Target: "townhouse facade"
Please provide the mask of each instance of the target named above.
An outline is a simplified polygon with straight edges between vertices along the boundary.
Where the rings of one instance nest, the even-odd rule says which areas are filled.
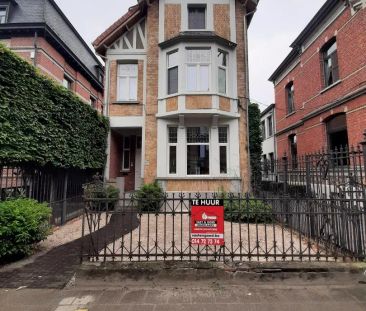
[[[248,96],[247,29],[259,1],[223,0],[141,0],[94,41],[96,52],[106,58],[106,72],[105,113],[110,118],[111,126],[108,157],[105,176],[108,181],[117,183],[124,192],[138,189],[142,183],[158,182],[167,191],[201,192],[222,190],[239,192],[249,190],[249,177],[247,116]]]
[[[0,0],[0,41],[16,53],[39,69],[44,74],[72,91],[85,102],[102,113],[103,111],[104,67],[97,58],[61,10],[53,0]]]
[[[276,129],[277,151],[278,157],[282,157],[285,153],[291,157],[321,150],[333,150],[358,145],[363,139],[363,132],[365,128],[366,110],[366,0],[328,0],[292,44],[292,51],[277,69],[269,79],[274,83],[276,108]]]
[[[263,138],[262,147],[262,161],[264,162],[268,161],[273,163],[273,161],[277,158],[276,153],[276,143],[275,136],[276,132],[275,123],[275,104],[270,104],[266,109],[261,112],[261,120],[262,140]]]

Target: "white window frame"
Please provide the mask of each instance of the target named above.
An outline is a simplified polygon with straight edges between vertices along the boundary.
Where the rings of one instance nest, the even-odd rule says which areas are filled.
[[[362,9],[366,7],[366,0],[353,0],[353,1],[351,0],[350,3],[352,15],[355,14]]]
[[[225,125],[220,125],[218,128],[218,143],[219,147],[218,151],[219,163],[219,168],[220,175],[228,175],[229,167],[229,126]],[[226,147],[226,173],[222,173],[221,170],[221,147]],[[225,128],[226,130],[226,135],[227,137],[226,142],[220,142],[220,128]]]
[[[129,136],[123,136],[123,142],[122,159],[122,172],[129,172],[131,169],[131,137]],[[124,166],[125,162],[125,152],[127,151],[129,155],[128,167],[126,167]],[[129,142],[129,146],[127,148],[126,143],[126,138],[128,138]]]
[[[274,135],[273,116],[274,115],[269,115],[267,118],[267,132],[268,138],[272,137]],[[271,125],[269,121],[269,120],[271,119]]]
[[[166,85],[167,89],[167,95],[170,96],[178,94],[180,90],[179,83],[180,79],[179,78],[179,66],[180,56],[179,49],[175,49],[167,53],[166,61],[167,63],[167,81]],[[169,93],[169,70],[176,68],[177,68],[178,72],[178,81],[177,92],[175,93]],[[169,57],[173,54],[177,53],[178,62],[176,65],[172,66],[170,66],[169,61]]]
[[[177,176],[178,172],[178,159],[177,161],[178,153],[178,133],[179,129],[178,126],[175,126],[171,125],[173,126],[168,126],[168,132],[167,130],[168,137],[168,141],[167,160],[168,158],[167,165],[168,166],[167,169],[168,175],[173,176]],[[175,147],[176,149],[176,171],[175,173],[171,173],[170,170],[170,149],[171,147]],[[170,141],[170,130],[171,128],[175,128],[177,132],[177,139],[175,143],[171,142]]]
[[[2,22],[0,19],[0,24],[4,24],[7,23],[9,10],[9,6],[5,5],[0,5],[0,9],[5,9],[5,12],[4,19]]]
[[[73,81],[75,80],[71,78],[68,74],[64,73],[64,77],[62,83],[63,87],[64,87],[69,90],[72,91],[73,91],[73,85],[75,81]],[[70,87],[68,87],[65,85],[65,81],[67,81],[69,83]]]
[[[222,53],[226,55],[226,66],[220,65],[222,64],[218,64],[217,79],[217,92],[220,94],[227,95],[228,93],[228,72],[229,58],[229,54],[228,52],[221,49],[218,49],[218,53]],[[225,70],[225,91],[224,93],[220,92],[220,87],[219,80],[220,74],[219,76],[220,69]],[[219,61],[219,58],[218,59]]]
[[[212,50],[211,48],[203,47],[187,47],[185,52],[186,52],[185,58],[186,66],[186,88],[185,88],[187,93],[206,93],[211,91],[211,77],[212,55]],[[209,56],[210,60],[207,62],[189,62],[188,59],[188,55],[189,51],[210,51]],[[208,85],[208,89],[204,90],[201,88],[200,83],[200,68],[202,67],[208,67],[208,75],[207,79]],[[189,79],[188,68],[191,67],[196,67],[196,89],[192,90],[188,88]]]
[[[208,177],[212,175],[211,161],[212,157],[211,138],[211,127],[208,125],[204,125],[202,126],[189,126],[185,127],[186,133],[186,138],[185,142],[186,146],[186,156],[187,156],[185,165],[186,169],[186,175],[190,177],[200,177],[205,176],[203,177]],[[189,174],[188,171],[188,146],[200,146],[203,145],[208,146],[209,153],[208,166],[209,170],[209,174]],[[188,143],[188,129],[191,128],[201,128],[199,127],[203,127],[208,129],[208,143]]]
[[[130,62],[132,63],[118,63],[117,70],[117,101],[120,102],[137,102],[138,98],[138,63],[134,62]],[[127,79],[128,91],[128,96],[124,98],[120,96],[125,93],[120,88],[120,84],[119,82],[121,78],[126,79]],[[136,74],[133,74],[129,73],[128,75],[120,73],[120,68],[123,66],[134,66],[136,69]],[[130,79],[136,79],[136,96],[134,97],[131,96],[130,87]]]

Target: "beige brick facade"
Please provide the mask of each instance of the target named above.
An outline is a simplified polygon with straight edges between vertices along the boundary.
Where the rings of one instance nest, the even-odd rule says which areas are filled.
[[[168,112],[177,111],[178,109],[178,97],[171,97],[166,100],[166,112]]]
[[[159,63],[158,65],[159,49],[158,43],[159,29],[158,30],[159,22],[159,1],[155,1],[148,7],[147,14],[147,36],[148,40],[147,53],[147,87],[145,133],[145,154],[144,183],[153,183],[156,177],[157,163],[157,125],[156,114],[158,111],[158,71]]]
[[[170,180],[166,181],[166,191],[183,192],[214,192],[212,191],[218,192],[222,191],[231,192],[235,192],[235,182],[230,180],[220,179],[211,180],[205,179],[200,180]]]
[[[217,35],[218,35],[228,40],[230,40],[231,35],[230,26],[230,8],[229,4],[214,4],[214,29]]]
[[[165,19],[164,23],[165,27],[165,40],[171,39],[179,34],[181,27],[181,5],[179,4],[166,4],[165,7]]]
[[[190,110],[199,109],[211,109],[212,107],[212,96],[200,95],[193,95],[191,96],[186,96],[186,109]]]
[[[231,102],[229,98],[224,97],[220,97],[219,102],[219,109],[223,111],[230,112],[231,110]]]

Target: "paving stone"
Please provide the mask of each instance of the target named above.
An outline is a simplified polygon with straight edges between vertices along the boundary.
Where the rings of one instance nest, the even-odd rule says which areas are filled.
[[[121,303],[141,303],[145,301],[146,291],[147,290],[133,290],[135,291],[131,291],[127,292],[123,297],[122,296]]]

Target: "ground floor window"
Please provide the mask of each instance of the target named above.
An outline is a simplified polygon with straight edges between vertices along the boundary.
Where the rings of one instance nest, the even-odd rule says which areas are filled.
[[[178,128],[176,127],[169,127],[169,153],[169,174],[176,174],[177,172],[177,132]]]
[[[210,142],[209,127],[187,127],[187,175],[210,175],[210,166],[209,168],[210,160]]]
[[[131,138],[128,136],[124,136],[123,139],[123,154],[122,167],[122,171],[129,171],[130,169],[131,151]]]
[[[219,127],[219,141],[220,161],[220,174],[227,174],[227,162],[228,142],[228,128],[226,127]]]

